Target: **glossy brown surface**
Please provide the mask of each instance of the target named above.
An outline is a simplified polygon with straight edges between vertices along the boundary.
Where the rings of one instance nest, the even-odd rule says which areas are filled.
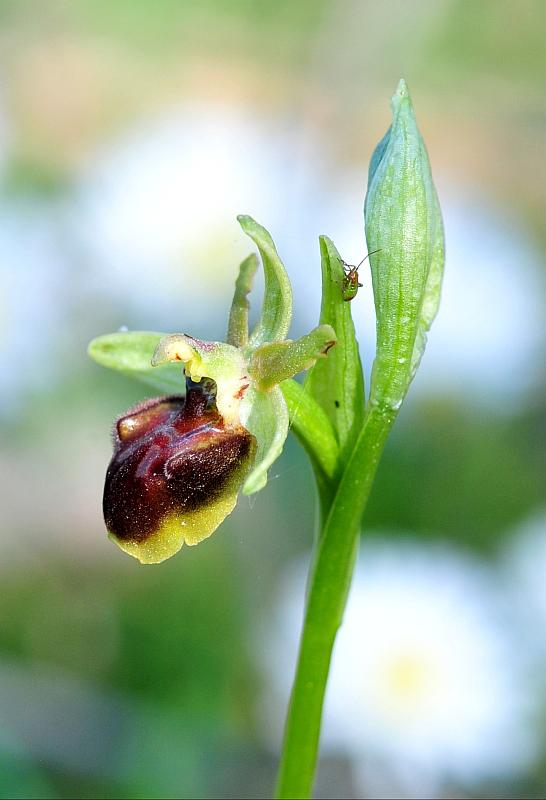
[[[114,433],[114,453],[107,471],[103,501],[104,517],[108,531],[121,541],[142,542],[155,532],[168,515],[199,511],[241,481],[249,466],[255,450],[255,438],[243,427],[226,429],[214,401],[214,396],[206,382],[200,384],[189,382],[186,399],[180,396],[153,399],[136,406],[117,420]]]

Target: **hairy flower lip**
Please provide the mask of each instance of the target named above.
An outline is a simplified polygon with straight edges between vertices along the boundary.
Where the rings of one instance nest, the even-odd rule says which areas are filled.
[[[106,476],[103,501],[104,517],[109,534],[121,548],[147,563],[155,563],[174,554],[184,543],[195,544],[210,535],[235,505],[238,490],[253,459],[256,447],[255,437],[242,426],[227,426],[215,406],[212,390],[214,383],[205,379],[198,384],[189,380],[186,398],[179,395],[150,399],[129,410],[116,423],[114,437],[114,451]]]
[[[185,403],[185,395],[171,395],[149,398],[134,405],[120,416],[115,422],[113,428],[113,438],[114,446],[130,441],[137,436],[141,436],[145,433],[146,421],[141,417],[150,415],[152,411],[162,405],[167,405],[177,403]],[[153,424],[157,424],[158,420],[156,418]]]

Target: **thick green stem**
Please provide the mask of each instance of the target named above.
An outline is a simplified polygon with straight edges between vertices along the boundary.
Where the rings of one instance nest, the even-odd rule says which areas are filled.
[[[384,445],[395,418],[397,411],[372,406],[345,469],[319,539],[310,577],[304,623],[296,673],[289,707],[277,786],[277,798],[308,798],[312,791],[317,759],[322,709],[332,650],[337,632],[341,624],[357,552],[361,519]]]

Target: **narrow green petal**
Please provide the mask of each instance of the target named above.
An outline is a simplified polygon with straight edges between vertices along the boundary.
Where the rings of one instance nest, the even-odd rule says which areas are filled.
[[[320,325],[308,334],[295,341],[289,340],[277,343],[267,343],[258,348],[253,355],[251,365],[251,376],[258,389],[266,391],[284,380],[312,367],[319,358],[325,358],[331,349],[336,343],[336,335],[331,325]]]
[[[286,337],[290,327],[292,315],[292,291],[290,282],[283,264],[278,254],[269,232],[249,216],[239,215],[238,220],[243,230],[255,243],[259,249],[263,264],[265,279],[264,299],[261,317],[250,338],[250,345],[255,348],[265,342],[283,341]]]
[[[248,328],[248,323],[249,303],[247,297],[251,290],[254,276],[258,266],[258,260],[256,254],[251,254],[241,263],[237,280],[229,318],[227,337],[227,342],[236,347],[246,347],[248,344],[249,333]]]

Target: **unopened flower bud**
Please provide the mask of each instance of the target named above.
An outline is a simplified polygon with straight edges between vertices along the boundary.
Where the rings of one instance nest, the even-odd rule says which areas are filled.
[[[420,361],[426,342],[426,334],[438,310],[444,263],[444,236],[442,219],[426,148],[417,126],[407,86],[402,79],[392,100],[393,121],[391,126],[376,148],[371,160],[365,208],[366,236],[369,250],[378,252],[370,253],[370,260],[377,320],[377,340],[370,394],[371,404],[395,412],[399,408]]]
[[[143,563],[157,563],[173,555],[185,544],[196,544],[210,535],[233,509],[238,492],[255,454],[256,440],[242,425],[226,425],[216,406],[214,382],[204,379],[198,384],[188,379],[186,397],[172,396],[148,400],[127,412],[117,420],[114,432],[114,453],[107,472],[104,492],[103,507],[106,526],[110,536],[123,550],[139,559]]]

